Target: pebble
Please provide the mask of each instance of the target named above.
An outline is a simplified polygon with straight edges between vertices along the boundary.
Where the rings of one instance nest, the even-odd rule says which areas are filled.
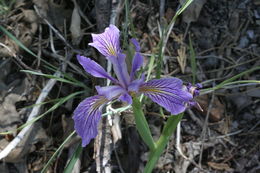
[[[248,38],[253,39],[254,39],[255,34],[254,36],[254,30],[248,30],[247,33]]]
[[[246,36],[242,36],[244,37],[240,37],[242,38],[240,39],[238,47],[240,48],[244,48],[248,46],[249,42],[248,38]]]

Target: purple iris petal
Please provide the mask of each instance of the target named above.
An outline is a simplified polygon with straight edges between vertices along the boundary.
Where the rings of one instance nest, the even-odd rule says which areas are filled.
[[[200,90],[198,90],[202,88],[202,84],[198,83],[194,85],[196,86],[192,86],[191,82],[190,84],[189,82],[185,87],[184,85],[184,90],[186,86],[186,90],[191,93],[194,97],[198,96],[200,94]]]
[[[139,89],[139,91],[152,99],[152,100],[160,105],[170,112],[172,113],[170,114],[176,115],[182,112],[186,109],[186,104],[193,98],[191,94],[188,92],[182,89],[182,82],[180,79],[176,78],[166,78],[162,79],[159,79],[151,80],[146,83],[143,84]]]
[[[121,85],[126,88],[130,82],[130,79],[129,74],[127,70],[126,60],[125,62],[126,55],[121,53],[119,53],[117,57],[110,57],[111,63],[112,61],[114,71]]]
[[[121,94],[125,92],[126,92],[126,90],[120,86],[119,85],[116,85],[112,86],[108,86],[104,87],[96,86],[96,89],[99,95],[105,96],[108,100],[110,100],[117,97]]]
[[[128,91],[131,91],[138,92],[138,91],[140,87],[144,82],[145,78],[144,74],[143,73],[140,79],[137,79],[131,82],[128,87]]]
[[[108,101],[105,97],[97,95],[87,98],[80,103],[75,110],[74,113],[73,120],[74,118],[74,127],[77,133],[82,139],[82,145],[83,147],[89,144],[90,140],[96,137],[98,133],[97,128],[99,121],[101,118],[101,110],[103,105]]]
[[[132,38],[131,41],[132,43],[135,47],[136,52],[140,52],[140,46],[138,42],[135,38]]]
[[[104,32],[100,34],[92,34],[93,43],[89,43],[89,45],[94,47],[102,54],[106,57],[115,56],[117,56],[117,53],[120,52],[119,32],[120,32],[118,28],[116,26],[112,25],[110,25],[110,26],[106,28]]]
[[[129,104],[132,104],[132,98],[126,91],[125,93],[121,95],[118,99]]]
[[[136,52],[133,59],[132,63],[132,67],[130,77],[132,81],[134,78],[135,72],[140,69],[140,68],[143,64],[143,57],[140,53],[140,46],[137,40],[133,38],[131,40],[132,43],[135,47]]]
[[[94,61],[89,58],[83,56],[77,55],[77,59],[81,65],[82,65],[86,72],[87,72],[92,75],[92,76],[101,78],[105,78],[109,79],[114,82],[117,82],[117,80],[112,77],[98,64]]]
[[[136,52],[134,58],[132,62],[132,68],[130,76],[131,80],[133,80],[134,76],[136,71],[140,69],[143,64],[143,56],[138,52]]]

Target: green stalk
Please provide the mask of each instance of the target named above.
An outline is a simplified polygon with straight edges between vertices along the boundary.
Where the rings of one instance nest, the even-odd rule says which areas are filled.
[[[147,145],[151,151],[154,151],[156,149],[156,145],[152,137],[151,132],[148,125],[147,121],[143,113],[142,109],[141,104],[138,98],[134,97],[133,99],[133,103],[132,105],[135,119],[136,125],[136,127],[140,135],[143,140]]]
[[[151,151],[148,162],[145,167],[144,172],[145,173],[151,173],[160,156],[163,152],[169,140],[171,135],[172,135],[176,128],[178,124],[181,120],[183,116],[183,113],[182,113],[178,115],[173,115],[169,117],[165,125],[162,133],[159,139],[156,143],[156,149],[152,151]]]

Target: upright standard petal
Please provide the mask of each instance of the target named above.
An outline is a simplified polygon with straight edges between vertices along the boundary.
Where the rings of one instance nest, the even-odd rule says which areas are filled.
[[[77,133],[82,139],[82,146],[85,147],[88,143],[89,145],[90,140],[96,137],[98,133],[97,128],[99,121],[101,118],[101,110],[104,104],[106,104],[108,101],[105,97],[97,95],[87,98],[80,103],[76,109],[75,109],[73,118],[74,120],[74,127]]]
[[[136,52],[140,52],[140,46],[138,42],[135,38],[132,38],[131,41],[132,43],[135,47]]]
[[[117,80],[112,77],[98,64],[94,61],[89,58],[83,56],[77,55],[77,59],[82,66],[85,70],[87,72],[92,75],[92,76],[101,78],[105,78],[109,79],[114,82],[117,82]]]
[[[140,92],[147,96],[170,112],[172,113],[170,114],[176,115],[184,111],[185,111],[187,103],[193,98],[191,94],[183,89],[182,82],[180,79],[176,78],[165,78],[163,79],[159,79],[151,80],[144,84],[140,86],[139,91]]]
[[[143,73],[141,76],[142,77],[131,82],[128,86],[128,91],[138,92],[139,89],[142,84],[144,84],[145,76]]]
[[[133,59],[132,63],[132,67],[130,77],[132,81],[134,78],[135,72],[140,69],[143,64],[143,57],[140,52],[140,46],[138,42],[135,38],[132,38],[131,41],[134,46],[135,46],[135,50],[136,52]]]
[[[130,82],[130,77],[128,72],[127,69],[126,60],[125,62],[126,55],[121,53],[119,53],[117,57],[110,57],[111,63],[113,64],[113,68],[116,75],[118,79],[120,84],[126,89]]]
[[[132,67],[130,77],[132,81],[134,78],[135,72],[139,70],[143,64],[143,56],[138,52],[136,52],[134,58],[132,62]]]
[[[117,53],[120,52],[120,45],[119,36],[120,36],[119,32],[120,32],[118,28],[114,25],[110,25],[110,26],[106,28],[104,32],[100,34],[92,34],[93,43],[89,43],[89,45],[94,47],[95,48],[102,54],[106,57],[115,56],[117,56]]]

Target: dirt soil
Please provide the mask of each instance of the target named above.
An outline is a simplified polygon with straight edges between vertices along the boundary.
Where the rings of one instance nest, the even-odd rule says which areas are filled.
[[[129,17],[126,21],[125,1],[117,0],[102,0],[98,1],[84,0],[28,0],[4,1],[0,9],[0,24],[21,42],[19,43],[2,30],[0,36],[0,132],[14,131],[10,134],[0,135],[0,152],[21,132],[17,128],[26,123],[34,108],[38,106],[36,112],[38,116],[48,111],[40,120],[36,122],[15,148],[9,155],[0,161],[0,173],[15,173],[40,172],[57,149],[74,129],[72,114],[78,103],[85,98],[95,94],[95,85],[105,82],[93,78],[86,74],[76,60],[77,53],[92,58],[106,68],[107,65],[103,58],[92,48],[88,44],[91,40],[91,33],[101,33],[111,22],[115,22],[122,32],[126,32],[129,39],[135,36],[139,39],[146,66],[152,55],[158,53],[157,46],[160,40],[159,27],[169,23],[181,3],[177,1],[163,0],[129,0]],[[238,80],[258,80],[258,84],[250,83],[236,83],[215,91],[201,94],[197,99],[204,111],[193,109],[187,110],[181,124],[180,131],[172,135],[171,139],[153,172],[197,173],[204,172],[225,173],[223,172],[252,173],[260,172],[260,75],[259,70],[242,76]],[[186,83],[193,81],[191,62],[192,57],[191,44],[194,49],[196,61],[196,81],[202,83],[204,89],[213,87],[221,82],[245,71],[260,66],[260,4],[258,0],[195,0],[192,4],[177,20],[173,28],[166,46],[162,73],[164,77],[170,76],[179,77]],[[104,118],[99,130],[108,135],[106,139],[111,142],[102,143],[98,138],[83,149],[80,159],[75,165],[73,172],[110,172],[131,173],[142,172],[148,157],[148,148],[142,141],[135,127],[132,109]],[[27,70],[59,76],[67,75],[85,84],[90,90],[58,106],[54,111],[50,111],[59,98],[65,97],[72,93],[83,90],[82,88],[68,83],[52,80],[47,77],[25,73],[20,70]],[[62,172],[68,163],[70,158],[81,141],[75,134],[46,170],[50,172]],[[147,101],[143,108],[154,138],[158,139],[166,120],[159,113],[159,108],[157,104]],[[44,104],[34,105],[39,97],[43,99]],[[113,108],[124,106],[120,103],[114,103]],[[28,48],[31,52],[24,49],[21,44]],[[63,73],[57,73],[55,67]],[[125,30],[125,25],[132,29]],[[170,112],[164,111],[167,117]],[[112,121],[113,126],[108,124]],[[47,85],[52,87],[46,89]]]

